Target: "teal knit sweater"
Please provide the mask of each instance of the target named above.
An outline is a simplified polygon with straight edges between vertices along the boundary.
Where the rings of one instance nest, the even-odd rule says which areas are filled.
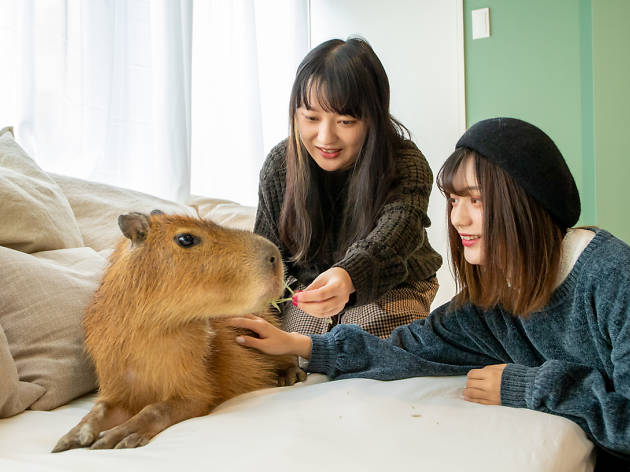
[[[428,318],[396,329],[388,340],[379,339],[352,325],[339,325],[324,336],[312,335],[313,346],[308,371],[326,373],[331,378],[362,377],[387,380],[419,376],[462,375],[472,369],[494,364],[508,364],[503,373],[501,387],[501,403],[506,406],[527,408],[566,417],[580,425],[590,438],[601,447],[630,459],[630,247],[604,230],[597,230],[595,236],[582,253],[567,277],[555,291],[546,307],[526,318],[519,318],[498,308],[486,311],[470,305],[451,312],[446,304],[435,310]]]

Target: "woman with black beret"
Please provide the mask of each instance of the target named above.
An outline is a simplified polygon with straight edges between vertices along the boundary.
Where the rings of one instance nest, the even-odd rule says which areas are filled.
[[[630,247],[601,228],[574,228],[580,213],[580,201],[575,183],[559,150],[544,132],[529,123],[511,118],[496,118],[478,122],[463,135],[438,175],[438,185],[448,199],[450,252],[459,288],[456,298],[432,312],[429,317],[395,329],[388,340],[377,339],[355,326],[338,326],[325,335],[306,336],[279,331],[255,318],[239,318],[233,324],[257,331],[261,339],[241,335],[236,342],[271,353],[294,353],[309,360],[307,371],[324,373],[332,378],[362,377],[386,380],[417,376],[468,375],[463,397],[468,401],[491,405],[527,408],[569,418],[580,426],[599,449],[598,470],[625,470],[630,456]]]

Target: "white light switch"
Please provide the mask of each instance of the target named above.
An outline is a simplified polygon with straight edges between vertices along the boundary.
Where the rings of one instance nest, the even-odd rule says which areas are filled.
[[[481,9],[472,10],[472,39],[478,39],[490,37],[490,21],[489,8],[483,8]]]

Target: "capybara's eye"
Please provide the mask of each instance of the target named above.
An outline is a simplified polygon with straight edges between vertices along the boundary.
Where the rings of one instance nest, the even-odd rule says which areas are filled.
[[[202,241],[197,237],[189,233],[183,233],[175,236],[174,239],[176,243],[180,246],[184,248],[188,248],[198,244]]]

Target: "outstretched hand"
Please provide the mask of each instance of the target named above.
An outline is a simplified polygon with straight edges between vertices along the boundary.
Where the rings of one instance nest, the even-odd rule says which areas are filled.
[[[462,393],[465,400],[482,404],[491,405],[501,405],[501,384],[502,374],[507,364],[496,364],[487,366],[481,369],[473,369],[468,372],[466,386]]]
[[[356,290],[348,273],[345,269],[338,267],[334,267],[321,273],[304,291],[296,292],[293,298],[293,304],[305,312],[313,316],[321,318],[327,318],[337,314],[342,311],[349,299],[351,293]]]
[[[295,332],[289,333],[282,330],[276,327],[262,318],[252,315],[245,315],[247,316],[231,318],[227,323],[231,326],[251,330],[259,336],[258,338],[245,335],[240,335],[236,337],[236,342],[244,346],[251,347],[267,354],[274,355],[298,355],[306,359],[310,358],[312,343],[310,337]]]

